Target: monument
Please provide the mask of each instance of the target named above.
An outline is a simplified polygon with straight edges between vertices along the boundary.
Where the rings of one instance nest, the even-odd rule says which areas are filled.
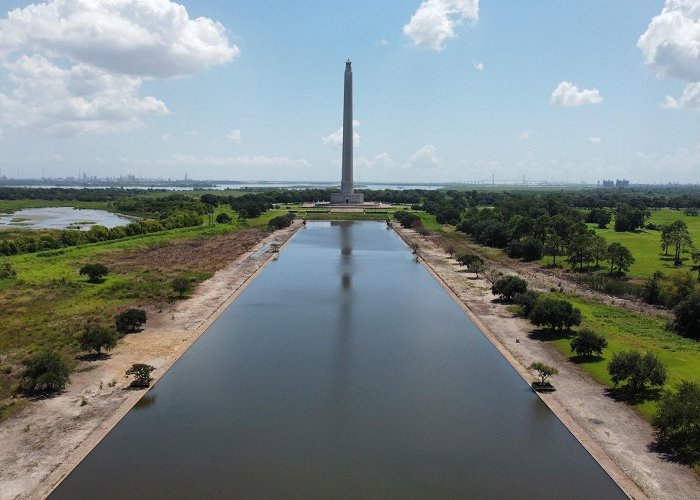
[[[351,62],[348,58],[346,65],[344,76],[344,93],[343,124],[342,165],[341,193],[331,193],[331,204],[337,204],[350,205],[363,204],[364,200],[364,194],[354,193],[353,172],[353,127],[352,104],[352,73]]]

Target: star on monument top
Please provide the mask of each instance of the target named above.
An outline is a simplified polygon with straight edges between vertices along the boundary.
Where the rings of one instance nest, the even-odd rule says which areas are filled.
[[[348,58],[346,62],[346,67],[350,67],[351,65],[351,60]]]

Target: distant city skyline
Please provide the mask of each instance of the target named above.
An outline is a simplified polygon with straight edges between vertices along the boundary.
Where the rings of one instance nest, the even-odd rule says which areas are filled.
[[[65,0],[38,2],[0,0],[0,174],[11,178],[76,177],[83,172],[99,177],[125,176],[253,181],[296,180],[332,182],[340,177],[344,62],[352,58],[355,90],[355,182],[409,183],[524,180],[597,184],[601,180],[629,179],[633,184],[697,183],[700,178],[700,53],[700,5],[685,0],[582,0],[567,2],[481,2],[477,0],[395,0],[324,4],[310,1],[213,2],[209,0],[173,2],[168,0],[104,2]]]

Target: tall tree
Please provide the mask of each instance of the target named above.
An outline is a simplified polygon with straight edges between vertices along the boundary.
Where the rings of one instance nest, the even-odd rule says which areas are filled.
[[[628,271],[630,266],[636,261],[628,249],[618,242],[613,242],[608,248],[608,259],[610,263],[610,272],[611,276],[616,270],[618,274],[623,275]]]
[[[681,220],[677,220],[672,223],[663,227],[661,237],[662,247],[670,247],[674,248],[674,264],[679,265],[682,263],[681,254],[686,247],[692,246],[692,240],[686,223]]]

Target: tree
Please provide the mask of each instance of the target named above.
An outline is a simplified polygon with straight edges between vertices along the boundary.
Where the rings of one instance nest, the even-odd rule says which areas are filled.
[[[686,247],[692,246],[692,240],[687,226],[685,222],[681,220],[677,220],[672,223],[663,227],[661,233],[661,237],[662,247],[667,250],[670,246],[674,248],[674,264],[677,266],[682,264],[681,254]]]
[[[629,250],[621,244],[617,242],[609,244],[608,251],[608,259],[610,263],[610,274],[611,276],[616,269],[618,274],[622,276],[628,272],[630,267],[635,261]]]
[[[588,265],[589,262],[593,260],[591,246],[592,248],[592,235],[588,231],[575,234],[570,238],[568,245],[568,259],[571,265],[572,269],[575,269],[577,264],[579,266],[579,270],[583,271],[584,263]]]
[[[694,250],[692,253],[692,259],[694,264],[693,269],[697,270],[698,272],[698,281],[700,281],[700,250]]]
[[[151,365],[139,363],[135,363],[125,373],[127,377],[134,374],[134,380],[129,384],[133,387],[148,387],[152,379],[151,373],[157,369]]]
[[[61,390],[65,387],[69,379],[70,369],[64,358],[59,354],[52,351],[44,351],[34,355],[28,360],[24,362],[25,368],[21,378],[21,386],[28,393],[55,392]]]
[[[519,305],[521,309],[520,314],[525,317],[529,317],[530,314],[537,300],[539,294],[536,292],[531,290],[527,290],[526,292],[520,293],[515,294],[513,298],[514,302]]]
[[[569,330],[572,326],[579,325],[581,321],[581,313],[579,309],[572,306],[569,301],[539,296],[529,314],[530,321],[537,326],[546,326],[555,333],[557,329],[562,330]]]
[[[700,290],[692,293],[678,303],[674,309],[675,318],[672,324],[672,328],[680,334],[686,337],[700,337]]]
[[[616,386],[621,382],[627,380],[629,392],[636,393],[644,390],[647,384],[656,386],[660,386],[664,384],[667,378],[666,367],[656,355],[649,352],[643,355],[638,351],[628,351],[615,353],[607,368],[613,382]]]
[[[0,266],[0,280],[9,279],[15,278],[17,274],[15,270],[12,265],[8,262],[3,262]]]
[[[681,381],[676,391],[665,391],[657,406],[657,412],[652,420],[652,424],[656,431],[658,437],[668,443],[688,461],[692,463],[700,459],[700,384],[693,382]]]
[[[113,349],[117,343],[117,334],[113,331],[99,324],[89,323],[78,338],[81,350],[88,351],[95,351],[98,356],[100,355],[102,349],[109,350]]]
[[[121,334],[136,332],[147,320],[147,315],[144,309],[130,308],[117,315],[115,320],[117,331]]]
[[[227,224],[231,223],[232,219],[230,215],[224,212],[220,213],[216,216],[216,222],[220,224]]]
[[[541,379],[539,383],[540,386],[551,385],[546,379],[550,377],[559,374],[558,369],[539,361],[537,362],[533,362],[527,369],[536,371]]]
[[[473,272],[477,275],[485,270],[485,264],[483,258],[475,254],[463,254],[459,256],[458,255],[457,260],[460,266],[466,266],[469,272]]]
[[[507,301],[511,301],[516,294],[525,292],[528,285],[526,281],[517,276],[505,276],[495,282],[492,286],[492,293],[495,295],[500,295],[501,299]]]
[[[595,355],[600,356],[604,348],[608,346],[607,340],[601,335],[589,329],[584,329],[579,331],[570,343],[571,348],[578,356],[591,357]]]
[[[591,256],[595,262],[595,267],[598,268],[601,260],[606,260],[608,255],[608,246],[607,242],[603,236],[597,234],[592,237],[591,246]]]
[[[446,245],[445,250],[452,259],[457,250],[456,246],[454,242],[450,242]]]
[[[527,237],[522,243],[522,257],[524,261],[530,262],[538,260],[542,258],[544,250],[544,246],[539,240],[532,237]]]
[[[81,267],[79,271],[79,275],[87,275],[89,282],[94,283],[98,283],[109,273],[109,269],[105,265],[98,263],[93,263],[91,264],[86,264]]]
[[[183,276],[178,276],[173,279],[171,286],[173,290],[179,297],[183,297],[190,291],[192,287],[192,283],[187,277]]]

